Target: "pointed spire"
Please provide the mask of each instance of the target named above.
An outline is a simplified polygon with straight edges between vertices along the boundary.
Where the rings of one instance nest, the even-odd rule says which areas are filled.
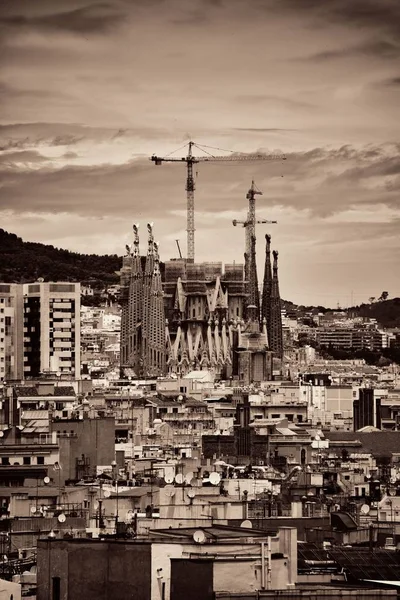
[[[270,307],[270,328],[268,332],[269,336],[270,349],[274,352],[275,356],[282,358],[283,356],[283,339],[282,326],[281,303],[279,288],[278,271],[278,251],[273,251],[273,275],[271,284]]]
[[[266,318],[267,330],[269,330],[270,318],[270,302],[272,279],[271,256],[271,236],[267,234],[265,237],[266,242],[264,275],[262,296],[261,319]]]
[[[144,331],[145,345],[144,349],[145,367],[145,374],[152,376],[164,374],[166,363],[165,322],[165,315],[163,294],[159,262],[158,243],[154,242],[152,231],[152,227],[148,225],[149,235],[149,248],[147,257],[152,263],[153,269],[151,274],[146,272],[146,281],[145,292],[147,295],[144,299],[144,311],[147,307],[147,314],[144,320],[145,327]]]
[[[131,276],[129,290],[128,315],[129,326],[128,347],[128,365],[133,368],[136,375],[140,376],[142,352],[142,328],[143,306],[143,278],[139,244],[139,235],[138,233],[139,225],[133,223],[133,230],[134,236],[132,254],[132,261]]]

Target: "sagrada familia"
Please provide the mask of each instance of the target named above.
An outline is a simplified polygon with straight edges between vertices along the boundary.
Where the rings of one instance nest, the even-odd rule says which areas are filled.
[[[274,362],[283,358],[282,323],[278,276],[278,252],[274,251],[271,264],[271,237],[266,235],[264,278],[261,299],[258,285],[256,261],[256,239],[253,231],[245,257],[245,264],[226,264],[224,270],[220,262],[195,263],[183,258],[175,259],[160,264],[158,244],[154,240],[152,224],[147,224],[147,254],[143,258],[140,253],[138,225],[133,226],[134,237],[132,246],[127,246],[120,274],[122,316],[121,325],[121,376],[128,374],[138,377],[155,377],[170,374],[184,375],[193,370],[211,370],[223,379],[234,378],[246,383],[272,379]]]

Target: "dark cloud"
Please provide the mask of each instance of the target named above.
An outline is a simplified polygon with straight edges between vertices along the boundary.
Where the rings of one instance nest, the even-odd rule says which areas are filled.
[[[72,33],[88,34],[95,33],[104,33],[114,28],[122,23],[126,17],[126,12],[121,9],[121,5],[117,2],[113,3],[101,2],[70,10],[66,10],[62,12],[53,11],[47,14],[43,14],[34,16],[26,16],[23,14],[17,14],[0,17],[0,25],[12,27],[27,27],[35,29],[62,30]]]
[[[51,146],[73,146],[85,141],[90,141],[95,143],[112,142],[123,137],[154,139],[170,138],[170,130],[141,126],[129,129],[121,129],[110,127],[91,127],[73,123],[14,123],[0,126],[0,151],[16,148],[19,149],[39,146],[45,144]]]
[[[382,81],[381,84],[387,87],[399,87],[400,85],[400,77],[392,77],[394,78],[389,78]]]
[[[336,21],[359,28],[368,28],[372,30],[385,30],[389,32],[396,38],[400,38],[400,3],[396,0],[329,0],[329,2],[322,2],[319,0],[283,0],[280,6],[285,6],[291,10],[300,13],[304,13],[308,16],[313,16],[326,22]]]
[[[199,163],[198,168],[196,206],[199,212],[217,213],[221,211],[245,210],[245,195],[250,181],[254,178],[259,188],[265,191],[266,198],[260,205],[293,207],[297,210],[306,209],[319,216],[328,216],[347,210],[350,206],[380,204],[396,208],[398,204],[397,193],[384,185],[388,178],[396,178],[400,173],[400,159],[394,145],[356,149],[349,145],[334,149],[317,148],[305,153],[289,153],[286,161],[235,161],[226,163],[222,169],[221,163]],[[164,165],[160,170],[147,159],[138,159],[123,165],[69,166],[61,169],[43,168],[33,171],[16,162],[14,172],[8,168],[3,174],[3,183],[0,193],[1,206],[19,213],[29,210],[37,213],[48,212],[64,212],[81,215],[98,216],[114,215],[127,216],[136,212],[155,218],[162,203],[166,217],[173,211],[185,211],[184,165]],[[372,178],[376,178],[376,186],[372,187],[365,184]]]
[[[17,152],[9,152],[0,154],[0,168],[9,168],[15,170],[18,165],[24,164],[35,163],[37,164],[44,163],[50,160],[50,159],[44,156],[37,151],[33,150],[25,150]]]
[[[397,59],[400,55],[400,45],[383,40],[379,41],[369,41],[359,45],[346,47],[338,49],[326,50],[304,57],[296,58],[295,61],[300,61],[323,62],[339,59],[348,59],[352,57],[367,57],[371,56],[386,59]]]
[[[74,159],[78,158],[79,155],[77,153],[70,151],[63,153],[63,158],[66,159]]]

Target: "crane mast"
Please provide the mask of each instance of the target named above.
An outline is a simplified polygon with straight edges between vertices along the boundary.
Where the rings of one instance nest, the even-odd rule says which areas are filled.
[[[255,228],[256,224],[276,224],[278,221],[256,220],[256,216],[255,199],[256,195],[262,195],[262,191],[258,190],[253,179],[250,188],[247,193],[246,197],[248,201],[248,211],[246,221],[232,220],[234,226],[241,224],[245,229],[245,273],[246,289],[248,297],[248,302],[256,308],[259,315],[260,308],[257,273],[256,256],[256,235]]]
[[[188,154],[186,159],[187,169],[187,179],[186,183],[187,201],[187,257],[189,262],[194,262],[195,254],[195,221],[194,198],[195,185],[193,175],[193,164],[195,161],[192,154],[192,150],[193,142],[189,142]]]
[[[257,195],[262,195],[261,191],[257,189],[254,180],[253,180],[246,196],[249,202],[248,207],[247,220],[242,221],[235,219],[231,222],[234,226],[241,225],[245,228],[245,277],[247,281],[249,278],[249,268],[252,252],[252,240],[256,238],[256,233],[255,228],[256,224],[277,224],[277,221],[264,220],[256,220],[255,197]]]
[[[189,141],[187,156],[180,158],[168,157],[161,157],[154,155],[150,158],[157,166],[162,165],[163,162],[185,162],[187,174],[186,179],[187,213],[187,258],[188,262],[194,262],[195,256],[195,211],[194,198],[195,186],[193,174],[193,165],[200,162],[240,161],[277,160],[284,160],[287,158],[282,155],[267,155],[261,154],[247,155],[233,154],[226,156],[214,156],[203,148],[211,148],[208,146],[200,146],[193,141]],[[193,154],[193,146],[207,154],[208,156],[195,157]],[[251,247],[251,234],[249,234],[249,247]]]

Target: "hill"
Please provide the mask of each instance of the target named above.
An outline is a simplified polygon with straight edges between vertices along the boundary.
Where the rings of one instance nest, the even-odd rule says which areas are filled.
[[[113,283],[117,283],[119,279],[115,272],[121,268],[121,258],[116,255],[108,255],[82,254],[39,243],[25,242],[18,236],[0,229],[0,281],[7,283],[20,283],[31,282],[41,278],[47,281],[79,281],[84,284],[90,284],[96,288],[102,288]]]
[[[392,299],[377,301],[370,304],[364,304],[354,309],[360,317],[366,317],[375,318],[382,327],[389,328],[400,328],[400,298],[397,297]]]

